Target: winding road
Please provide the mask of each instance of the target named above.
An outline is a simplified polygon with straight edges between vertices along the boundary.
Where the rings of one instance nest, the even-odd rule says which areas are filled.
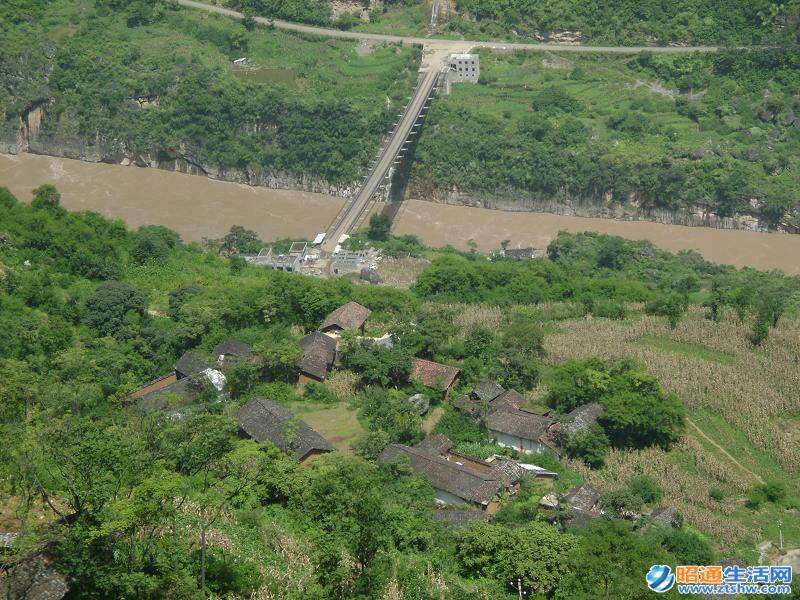
[[[462,52],[477,48],[494,48],[510,50],[525,50],[602,53],[613,54],[633,54],[646,51],[656,53],[716,52],[720,49],[715,46],[632,46],[628,47],[572,45],[545,43],[514,43],[498,41],[477,41],[392,35],[326,28],[261,17],[255,17],[256,22],[266,25],[271,24],[280,29],[336,38],[359,40],[369,40],[422,45],[439,49],[449,49],[454,52]],[[177,0],[178,4],[185,7],[202,10],[241,19],[245,18],[242,13],[222,7],[192,0]]]

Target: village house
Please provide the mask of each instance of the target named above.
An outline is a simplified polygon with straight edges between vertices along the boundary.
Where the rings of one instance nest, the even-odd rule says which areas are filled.
[[[321,382],[325,380],[334,363],[336,355],[336,340],[325,334],[317,331],[307,335],[299,341],[299,345],[303,351],[303,355],[296,364],[298,372],[298,384],[304,384],[310,382]]]
[[[649,515],[650,524],[668,529],[683,527],[683,518],[676,508],[668,506],[664,506],[658,508]]]
[[[453,444],[446,436],[436,434],[411,447],[399,444],[390,444],[379,456],[378,461],[382,463],[405,456],[409,459],[412,469],[430,482],[436,492],[436,499],[441,505],[464,504],[471,504],[493,515],[498,506],[498,495],[503,491],[514,493],[518,492],[520,479],[528,475],[527,471],[513,460],[499,457],[492,463],[475,458],[453,450]]]
[[[197,400],[202,397],[207,402],[218,402],[226,397],[225,386],[227,382],[224,374],[218,370],[208,368],[189,377],[183,377],[165,386],[140,394],[138,390],[126,397],[125,402],[129,404],[135,404],[138,409],[145,412],[163,411],[168,413],[174,418],[179,418],[194,410],[199,410],[204,403]]]
[[[247,344],[233,339],[230,339],[220,344],[219,344],[212,349],[212,355],[218,368],[224,372],[233,368],[239,365],[248,363],[255,364],[258,359],[253,353],[251,346]]]
[[[442,392],[442,398],[445,403],[451,391],[460,372],[458,368],[418,358],[414,360],[412,370],[409,376],[410,380]]]
[[[523,409],[500,407],[491,411],[487,417],[486,424],[488,435],[494,442],[503,447],[511,448],[526,454],[543,452],[547,446],[541,439],[551,425],[553,421],[548,418]]]
[[[572,436],[587,429],[593,425],[597,424],[599,419],[603,413],[603,407],[597,402],[583,405],[576,408],[552,424],[545,435],[540,440],[549,447],[560,457],[562,454],[561,448],[566,441]]]
[[[358,330],[363,336],[365,322],[372,311],[356,302],[349,302],[337,308],[326,317],[319,329],[321,332],[335,336],[346,330]]]
[[[146,412],[161,410],[173,413],[173,416],[180,416],[206,390],[218,400],[221,398],[227,381],[223,373],[202,351],[195,349],[184,353],[175,364],[173,373],[154,379],[126,395],[121,401],[124,408],[135,405]]]
[[[568,492],[560,502],[561,506],[568,509],[571,513],[571,517],[567,522],[568,525],[584,525],[601,514],[598,503],[601,494],[591,485],[585,484],[574,488]]]
[[[293,414],[289,409],[275,402],[252,397],[238,412],[237,417],[241,435],[252,439],[260,444],[269,441],[280,450],[291,454],[301,463],[306,464],[318,455],[335,451],[334,447],[322,436]]]
[[[197,349],[193,349],[186,352],[179,358],[174,367],[176,379],[179,379],[193,375],[206,369],[212,367],[212,363],[204,353]]]
[[[508,248],[501,251],[501,256],[510,260],[531,260],[541,255],[541,252],[534,248],[530,247],[520,248],[512,249]]]
[[[554,421],[548,417],[533,412],[524,408],[525,398],[514,390],[505,390],[496,383],[484,382],[467,395],[460,398],[453,402],[453,406],[466,418],[474,423],[485,426],[489,437],[500,446],[511,448],[523,453],[541,453],[549,444],[543,439]]]

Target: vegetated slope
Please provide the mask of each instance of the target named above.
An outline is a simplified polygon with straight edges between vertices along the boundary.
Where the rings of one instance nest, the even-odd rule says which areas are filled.
[[[775,522],[797,499],[796,454],[787,454],[762,472],[779,481],[741,507],[742,485],[689,437],[671,447],[683,414],[680,402],[638,364],[615,362],[608,374],[593,361],[589,379],[570,380],[562,337],[581,325],[589,335],[627,326],[689,345],[682,327],[688,305],[704,302],[715,319],[705,323],[711,360],[729,354],[746,373],[748,357],[762,351],[788,364],[773,348],[795,332],[800,281],[777,274],[713,266],[692,252],[672,256],[647,244],[591,234],[560,236],[544,260],[517,262],[422,248],[413,238],[386,241],[429,254],[434,259],[410,290],[356,284],[348,279],[320,279],[262,269],[182,241],[162,226],[131,231],[94,213],[67,213],[52,186],[41,186],[27,206],[0,187],[0,435],[13,443],[0,445],[0,503],[16,510],[9,524],[25,532],[5,563],[43,551],[68,579],[72,597],[245,597],[322,598],[410,597],[435,588],[437,596],[482,599],[503,597],[509,576],[523,576],[528,585],[565,598],[593,599],[608,590],[617,598],[636,588],[651,564],[708,563],[718,555],[748,557],[741,534]],[[551,486],[534,481],[503,502],[494,524],[478,524],[456,533],[433,521],[434,491],[403,464],[376,465],[373,458],[388,442],[413,443],[422,437],[421,418],[407,400],[412,393],[439,394],[408,382],[412,354],[460,366],[459,395],[489,376],[532,396],[539,381],[572,397],[617,390],[602,400],[616,406],[617,434],[606,439],[606,468],[590,472],[579,462],[571,468],[543,454],[535,462],[560,473],[554,489],[561,492],[589,477],[616,501],[635,502],[651,511],[660,501],[694,507],[681,534],[653,527],[643,532],[622,519],[598,519],[586,529],[562,531],[537,504]],[[240,439],[233,415],[253,395],[318,412],[354,406],[367,433],[353,446],[359,457],[322,456],[306,467],[268,445]],[[120,409],[125,393],[171,370],[176,358],[189,348],[207,351],[229,337],[251,344],[265,371],[245,363],[227,372],[229,399],[201,397],[179,417]],[[399,338],[392,349],[343,342],[344,365],[328,383],[299,389],[292,385],[301,333],[315,329],[332,309],[351,299],[370,307],[369,336],[392,330]],[[479,428],[447,409],[439,425],[463,448],[482,454],[500,452]],[[765,309],[772,325],[759,348],[745,346],[745,329],[730,319],[759,323]],[[777,369],[767,402],[772,412],[795,385],[795,375]],[[262,246],[253,233],[238,227],[218,247],[234,253]],[[716,507],[736,521],[722,529],[701,519]],[[641,406],[650,399],[644,422],[628,425],[625,407]],[[636,429],[651,427],[667,440],[658,451]],[[711,436],[724,432],[727,421],[713,415],[704,426]],[[786,535],[796,535],[796,522],[786,518]],[[669,406],[673,418],[662,420],[657,411]],[[614,547],[614,563],[597,570]],[[659,482],[639,476],[658,469]],[[673,469],[680,486],[663,477]],[[359,431],[348,415],[347,434]],[[567,374],[554,386],[556,368]],[[553,356],[540,358],[542,343]],[[715,339],[734,333],[736,342]],[[693,527],[714,536],[706,541]]]
[[[772,1],[724,0],[626,0],[611,3],[600,0],[550,0],[543,2],[532,0],[457,0],[458,16],[450,21],[449,28],[465,35],[479,34],[501,36],[514,32],[520,36],[548,35],[551,31],[564,30],[579,32],[581,41],[601,45],[681,44],[686,45],[740,45],[763,44],[782,36],[789,38],[797,34],[800,23],[800,6],[795,2]]]
[[[626,204],[629,213],[692,210],[700,223],[707,212],[720,216],[753,215],[765,225],[781,224],[790,231],[800,228],[800,161],[800,104],[795,91],[800,88],[800,54],[787,48],[673,56],[642,54],[634,57],[568,56],[527,53],[508,55],[481,51],[481,77],[478,85],[453,84],[451,96],[438,98],[431,108],[417,148],[411,175],[411,192],[422,198],[429,194],[444,196],[454,189],[492,205],[519,209],[567,202],[610,208]]]
[[[240,21],[189,11],[178,11],[168,2],[98,2],[94,5],[68,0],[56,2],[3,3],[0,9],[0,139],[6,147],[18,145],[39,152],[118,162],[124,157],[166,163],[180,158],[180,166],[215,172],[243,174],[242,179],[276,173],[303,174],[339,184],[356,180],[415,81],[418,50],[382,46],[364,57],[356,53],[353,42],[310,39],[269,29],[247,30]],[[233,69],[232,59],[248,57],[248,67]]]

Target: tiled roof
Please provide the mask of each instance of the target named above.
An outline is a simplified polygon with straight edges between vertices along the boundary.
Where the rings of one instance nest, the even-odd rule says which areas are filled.
[[[184,412],[201,393],[207,389],[214,387],[217,393],[221,392],[226,382],[224,375],[218,371],[208,368],[203,371],[182,378],[166,386],[141,395],[136,401],[137,408],[146,412],[164,411],[176,414]]]
[[[179,376],[188,376],[198,373],[211,366],[211,362],[202,351],[195,349],[186,352],[179,358],[175,365],[175,369]]]
[[[444,456],[447,452],[453,448],[453,442],[448,438],[442,434],[435,434],[426,438],[414,446],[416,449],[427,452],[430,454],[438,456]]]
[[[321,380],[325,379],[329,369],[334,362],[336,349],[336,341],[324,333],[314,332],[301,339],[299,343],[300,347],[304,350],[304,355],[297,361],[297,368],[303,373],[311,375]]]
[[[416,358],[410,376],[411,380],[432,388],[442,390],[448,389],[453,383],[460,372],[458,368],[422,359]]]
[[[216,358],[225,355],[240,356],[245,357],[252,354],[252,349],[248,344],[232,339],[226,341],[215,346],[212,351],[212,355]]]
[[[328,315],[319,329],[322,331],[333,327],[337,327],[341,329],[356,329],[362,326],[371,313],[371,310],[355,302],[350,302],[341,306]]]
[[[573,435],[587,428],[596,423],[603,412],[603,407],[598,403],[590,403],[576,408],[565,416],[569,419],[559,425],[559,429],[569,436]]]
[[[485,381],[477,386],[471,393],[470,396],[477,400],[487,402],[492,401],[506,390],[498,383],[489,381]]]
[[[514,485],[524,478],[529,473],[519,463],[513,460],[504,458],[498,458],[489,463],[493,468],[493,472],[498,479],[502,482],[504,486],[509,487]]]
[[[319,451],[330,452],[336,449],[317,432],[309,427],[304,421],[296,419],[291,411],[278,403],[253,397],[237,412],[237,417],[241,430],[258,443],[269,441],[282,451],[292,453],[298,460],[302,460],[308,453],[315,450]]]
[[[574,488],[568,492],[564,499],[564,503],[573,510],[590,511],[595,507],[600,497],[600,493],[594,488],[587,484]]]
[[[428,480],[434,488],[440,489],[466,501],[486,505],[494,499],[502,486],[501,482],[492,476],[479,474],[472,471],[456,463],[415,448],[397,444],[391,444],[378,456],[378,462],[387,462],[403,455],[407,456],[414,471]]]
[[[671,528],[680,527],[679,522],[678,511],[673,507],[660,507],[652,512],[650,516],[653,523],[667,528]]]
[[[501,408],[491,411],[487,419],[487,427],[490,431],[494,431],[522,439],[531,440],[537,440],[546,432],[548,428],[553,422],[551,419],[520,410]]]
[[[524,405],[526,401],[524,397],[516,391],[512,389],[500,393],[491,403],[491,410],[494,410],[502,408],[519,409]]]

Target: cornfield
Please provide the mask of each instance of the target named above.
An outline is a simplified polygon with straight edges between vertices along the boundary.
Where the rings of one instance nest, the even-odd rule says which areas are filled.
[[[628,357],[641,361],[666,389],[677,394],[690,410],[705,408],[718,415],[745,434],[752,445],[772,457],[783,469],[792,474],[800,472],[800,430],[796,419],[800,408],[800,321],[783,318],[761,347],[753,350],[747,340],[749,323],[740,323],[732,314],[725,314],[721,322],[707,321],[704,309],[694,306],[673,331],[663,318],[643,316],[634,320],[618,321],[603,319],[565,321],[561,323],[559,331],[545,338],[545,347],[549,361],[556,362],[596,355],[603,358]],[[637,342],[647,335],[693,345],[731,356],[731,361],[718,361],[680,352],[666,351]]]

